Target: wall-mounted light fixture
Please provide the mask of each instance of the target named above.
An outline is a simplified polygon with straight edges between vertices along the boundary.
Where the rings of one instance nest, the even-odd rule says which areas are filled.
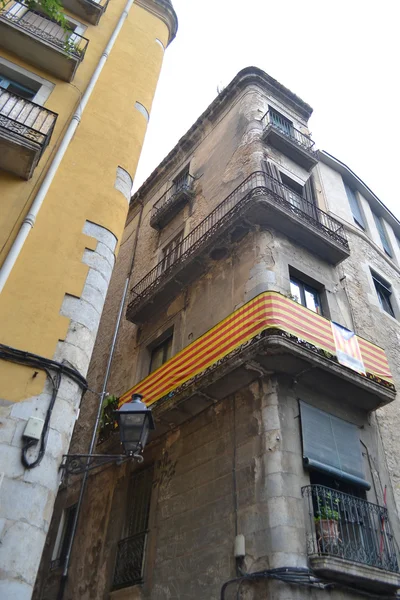
[[[120,464],[125,461],[131,459],[141,462],[143,461],[142,453],[147,442],[150,431],[155,429],[153,417],[150,409],[142,401],[143,396],[140,394],[133,394],[130,402],[126,403],[118,410],[114,412],[115,417],[119,427],[120,438],[125,454],[116,455],[98,454],[68,454],[63,456],[63,461],[60,468],[65,470],[67,474],[78,474],[92,469],[107,463],[114,462]]]

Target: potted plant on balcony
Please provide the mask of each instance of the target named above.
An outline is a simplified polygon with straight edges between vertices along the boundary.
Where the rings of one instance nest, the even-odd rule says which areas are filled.
[[[318,496],[317,501],[318,508],[316,510],[314,519],[316,527],[317,541],[319,552],[332,552],[332,550],[338,546],[341,541],[338,524],[339,518],[339,498],[332,498],[332,494],[329,492],[322,497]]]

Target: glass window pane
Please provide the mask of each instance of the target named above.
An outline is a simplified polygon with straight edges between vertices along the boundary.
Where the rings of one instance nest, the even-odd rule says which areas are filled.
[[[152,351],[151,356],[151,360],[149,372],[152,372],[158,368],[163,364],[163,356],[164,350],[162,346],[159,346]]]
[[[292,297],[293,300],[301,304],[301,296],[300,285],[296,282],[292,280],[290,280],[290,289]]]
[[[320,307],[319,296],[317,292],[309,288],[305,288],[304,293],[305,293],[305,297],[306,307],[311,310],[319,314],[321,313]]]

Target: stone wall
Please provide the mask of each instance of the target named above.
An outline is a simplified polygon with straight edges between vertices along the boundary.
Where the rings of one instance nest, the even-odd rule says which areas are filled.
[[[21,452],[24,442],[22,437],[28,418],[33,417],[44,419],[50,402],[53,388],[48,380],[41,394],[14,404],[4,402],[0,407],[0,449],[3,471],[0,478],[0,557],[1,569],[0,596],[9,599],[30,600],[46,536],[48,532],[60,480],[59,466],[63,456],[68,450],[74,425],[79,412],[82,390],[80,386],[64,374],[61,381],[51,418],[45,454],[40,464],[31,470],[25,469],[21,462]],[[86,375],[114,262],[115,236],[105,229],[93,223],[86,222],[83,232],[96,239],[95,250],[85,250],[83,261],[89,268],[83,292],[79,298],[66,294],[60,312],[71,319],[65,340],[59,342],[53,360],[72,366],[84,376]],[[30,453],[29,460],[33,462],[39,449],[35,447]]]
[[[108,593],[111,588],[117,545],[123,534],[125,516],[129,510],[128,483],[131,465],[109,467],[92,477],[85,498],[65,600],[126,599],[149,600],[218,599],[222,584],[237,575],[233,547],[236,533],[244,534],[246,543],[246,556],[241,568],[246,572],[283,567],[307,567],[304,505],[300,489],[309,483],[308,473],[303,469],[298,397],[359,426],[360,437],[381,474],[383,484],[388,481],[380,448],[376,444],[377,434],[375,425],[368,422],[366,413],[351,406],[346,400],[335,396],[334,389],[323,397],[289,378],[281,377],[260,380],[207,410],[152,444],[145,453],[145,465],[155,464],[144,580],[143,584]],[[260,594],[274,593],[273,598],[325,598],[327,592],[292,587],[282,583],[245,584],[241,598],[258,598]],[[333,598],[357,598],[357,594],[339,590],[331,593]],[[373,503],[382,502],[373,485],[367,499]],[[40,598],[46,600],[56,598],[49,586]],[[226,596],[226,600],[236,597],[234,585]],[[374,474],[366,472],[370,480]],[[69,491],[69,502],[74,498]]]

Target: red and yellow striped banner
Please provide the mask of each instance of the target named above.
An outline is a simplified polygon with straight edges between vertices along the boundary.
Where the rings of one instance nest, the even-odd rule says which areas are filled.
[[[287,332],[335,355],[336,349],[330,321],[276,292],[264,292],[240,308],[181,351],[155,371],[121,396],[120,405],[130,400],[133,392],[142,394],[147,405],[150,405],[174,390],[264,330],[270,328],[276,328]],[[361,338],[357,337],[363,361],[367,372],[391,383],[392,378],[384,350]]]

